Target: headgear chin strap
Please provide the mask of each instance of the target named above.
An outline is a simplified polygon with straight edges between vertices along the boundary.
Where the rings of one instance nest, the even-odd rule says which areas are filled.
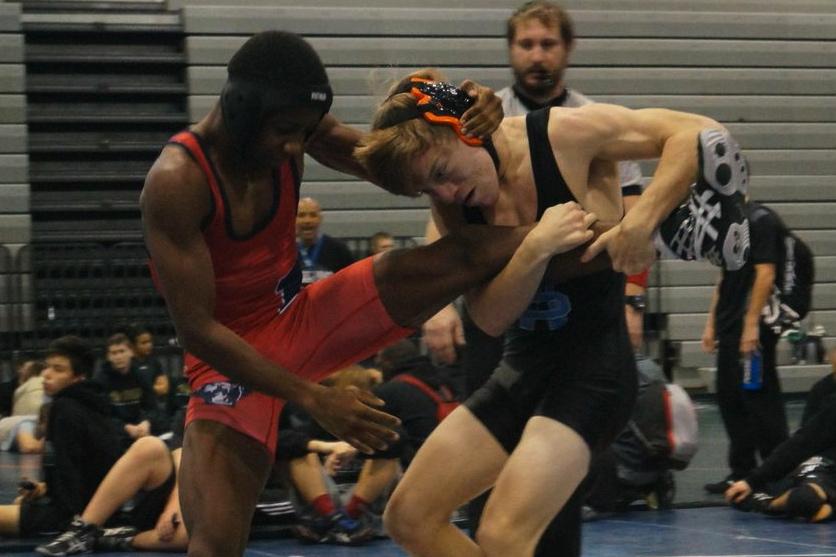
[[[243,154],[258,134],[264,118],[270,113],[283,109],[302,106],[310,106],[320,109],[323,117],[330,109],[334,97],[329,83],[325,83],[302,87],[291,86],[279,87],[260,80],[230,76],[221,94],[221,105],[223,120],[237,150]]]
[[[462,133],[461,117],[467,109],[471,107],[475,100],[466,93],[450,83],[433,81],[428,79],[415,77],[410,80],[412,86],[409,92],[418,100],[417,109],[422,117],[432,124],[442,124],[450,126],[461,140],[470,146],[483,146],[483,140],[477,137],[468,136]]]

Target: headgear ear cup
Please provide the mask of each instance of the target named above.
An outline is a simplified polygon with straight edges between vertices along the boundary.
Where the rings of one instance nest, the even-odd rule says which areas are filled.
[[[263,113],[263,93],[253,84],[240,80],[228,80],[224,88],[221,97],[221,105],[223,120],[228,132],[233,139],[233,143],[240,152],[244,152],[253,140],[257,132]]]

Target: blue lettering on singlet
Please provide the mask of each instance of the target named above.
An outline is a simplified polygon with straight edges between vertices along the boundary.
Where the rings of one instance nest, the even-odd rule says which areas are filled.
[[[553,331],[561,328],[567,324],[571,309],[571,301],[565,294],[548,286],[541,286],[528,307],[519,318],[518,327],[522,329],[531,331],[544,329]]]

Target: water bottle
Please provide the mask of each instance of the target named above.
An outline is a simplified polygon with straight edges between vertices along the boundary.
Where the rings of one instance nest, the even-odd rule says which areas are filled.
[[[743,366],[743,377],[742,386],[744,390],[757,391],[761,389],[763,385],[762,362],[762,356],[759,350],[755,349],[750,353],[748,357],[744,359]]]

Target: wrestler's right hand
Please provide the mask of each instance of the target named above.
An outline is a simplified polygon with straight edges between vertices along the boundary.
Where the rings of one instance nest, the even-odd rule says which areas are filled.
[[[422,338],[427,348],[436,361],[449,365],[454,364],[457,358],[457,348],[465,344],[464,330],[461,318],[456,310],[452,305],[448,305],[424,323],[422,327]]]
[[[371,406],[384,406],[384,401],[367,392],[352,386],[343,388],[315,385],[308,400],[303,405],[306,411],[327,431],[365,453],[372,454],[377,450],[386,450],[388,444],[397,440],[399,435],[392,429],[400,425],[400,420],[396,417],[376,409]]]
[[[554,255],[566,252],[591,240],[595,234],[590,228],[597,219],[594,213],[587,212],[575,201],[548,207],[537,224],[529,233],[524,242],[535,249],[540,253],[546,255]]]

